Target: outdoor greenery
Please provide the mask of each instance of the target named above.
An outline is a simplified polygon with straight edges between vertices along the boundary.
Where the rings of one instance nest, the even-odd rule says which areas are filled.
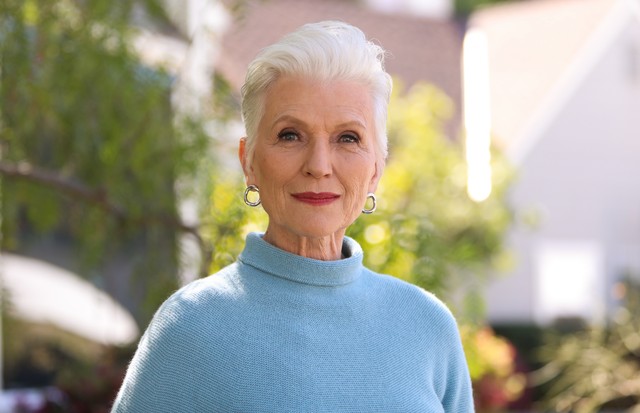
[[[162,24],[166,21],[157,0],[114,2],[109,0],[71,1],[4,0],[0,4],[0,176],[4,176],[2,188],[2,249],[17,250],[47,237],[67,246],[76,258],[79,274],[90,274],[92,281],[102,284],[100,268],[120,254],[129,256],[133,262],[133,278],[145,295],[137,295],[145,301],[136,313],[141,324],[145,323],[158,305],[178,284],[175,276],[179,259],[176,236],[186,232],[199,239],[198,229],[182,224],[177,213],[177,200],[198,168],[207,140],[200,130],[198,119],[175,116],[170,100],[172,77],[161,69],[145,67],[131,48],[134,31],[131,25],[133,13],[144,13],[149,20]]]
[[[545,399],[542,407],[546,410],[561,412],[589,413],[603,411],[619,411],[640,412],[640,320],[637,315],[640,314],[640,284],[629,277],[619,285],[624,301],[609,325],[597,326],[572,334],[555,334],[548,337],[546,345],[541,349],[541,358],[547,364],[534,375],[537,383],[545,388]]]
[[[397,276],[435,293],[454,305],[454,295],[466,290],[468,311],[457,310],[458,315],[479,316],[476,321],[483,320],[482,308],[478,308],[477,286],[485,279],[491,267],[503,258],[502,237],[510,222],[511,214],[504,197],[511,171],[496,152],[493,157],[493,191],[490,198],[481,203],[471,201],[466,192],[466,169],[463,140],[458,137],[449,137],[443,131],[444,121],[450,117],[455,109],[447,96],[431,85],[417,84],[406,92],[400,80],[396,82],[389,108],[388,127],[390,154],[378,192],[379,206],[375,214],[358,220],[348,233],[361,242],[367,254],[366,263],[377,271]]]
[[[246,232],[265,230],[266,216],[260,208],[248,208],[242,201],[243,182],[240,170],[210,162],[213,151],[229,157],[203,131],[203,119],[174,112],[170,99],[173,76],[162,69],[144,66],[130,46],[135,31],[130,22],[139,12],[158,26],[169,25],[157,0],[114,2],[107,0],[5,0],[0,5],[0,164],[3,250],[15,250],[49,236],[70,249],[89,278],[100,284],[101,268],[120,253],[135,257],[131,283],[143,303],[136,318],[143,327],[155,309],[179,283],[177,275],[181,257],[177,237],[186,233],[199,241],[208,267],[201,275],[211,273],[233,261],[242,248]],[[465,325],[464,339],[471,350],[469,355],[475,382],[491,375],[512,386],[508,398],[515,398],[519,378],[513,370],[513,353],[509,346],[482,326],[484,315],[479,288],[491,268],[499,267],[505,260],[501,239],[512,218],[504,197],[512,173],[497,151],[493,156],[494,187],[491,197],[482,203],[471,202],[466,193],[466,175],[463,147],[459,136],[445,136],[443,125],[456,109],[448,98],[432,86],[419,83],[406,91],[398,79],[389,112],[390,157],[378,192],[378,209],[374,215],[360,217],[347,233],[364,245],[366,264],[375,271],[392,274],[430,290],[448,302]],[[83,385],[91,385],[97,398],[108,399],[127,359],[114,352],[99,365],[87,365],[85,360],[65,360],[55,380],[70,398],[87,393]],[[203,169],[210,177],[201,203],[201,227],[190,227],[181,221],[177,212],[179,199],[200,194],[193,190]],[[217,88],[214,101],[231,103],[228,89]],[[227,121],[233,111],[221,105],[213,115]],[[103,375],[97,382],[69,379]],[[484,361],[486,347],[496,356]],[[8,347],[19,353],[21,348],[14,343]],[[225,86],[223,79],[216,79],[216,85]]]
[[[503,3],[517,1],[523,1],[521,0],[454,0],[454,7],[456,14],[466,16],[479,9],[486,6],[497,3]]]
[[[0,173],[4,176],[2,206],[3,249],[17,249],[26,234],[52,233],[69,241],[86,268],[98,268],[118,251],[138,247],[141,256],[136,266],[136,279],[154,279],[156,294],[148,294],[142,323],[176,284],[177,235],[186,231],[201,239],[199,231],[180,222],[177,212],[176,182],[187,183],[199,166],[207,143],[196,119],[175,118],[169,100],[171,77],[160,69],[144,67],[131,50],[131,17],[137,6],[162,23],[163,15],[155,0],[128,2],[97,1],[78,3],[71,0],[43,1],[6,0],[1,7],[1,54]],[[390,108],[389,128],[392,151],[379,192],[379,206],[377,214],[358,220],[349,233],[367,248],[367,264],[376,270],[397,275],[444,296],[483,276],[501,252],[501,237],[510,220],[503,198],[509,173],[499,158],[494,162],[495,194],[481,205],[469,200],[465,192],[465,166],[460,143],[443,135],[441,123],[454,109],[446,97],[426,84],[413,88],[406,96],[396,93]],[[249,211],[239,202],[242,186],[237,176],[230,180],[214,175],[208,216],[202,220],[208,224],[203,233],[214,246],[211,271],[234,259],[248,229],[260,227],[255,211]],[[478,298],[470,296],[467,302],[477,310]]]
[[[522,396],[528,384],[526,373],[517,370],[516,359],[516,349],[507,339],[498,336],[488,327],[476,328],[465,324],[461,329],[462,340],[466,355],[474,391],[474,399],[477,412],[492,412],[504,410],[513,402]]]
[[[132,257],[131,292],[142,304],[135,310],[139,325],[144,326],[159,304],[177,287],[181,256],[178,238],[185,234],[197,240],[204,255],[202,277],[236,260],[248,231],[264,231],[267,218],[261,208],[249,208],[241,201],[244,185],[239,166],[221,165],[211,153],[235,158],[204,133],[203,118],[174,111],[170,98],[175,77],[163,69],[144,65],[132,48],[135,15],[158,28],[172,29],[158,0],[2,0],[0,8],[0,248],[17,251],[47,238],[66,247],[77,261],[78,273],[101,285],[104,266],[119,255]],[[418,84],[406,89],[398,79],[389,109],[390,156],[378,191],[378,209],[373,215],[361,216],[347,232],[364,246],[366,263],[372,270],[397,276],[435,293],[449,304],[458,317],[480,411],[498,411],[520,395],[526,383],[523,375],[516,370],[514,346],[484,326],[483,302],[478,291],[491,270],[510,264],[502,239],[513,217],[505,198],[513,172],[497,150],[493,154],[493,193],[482,203],[471,202],[466,193],[466,174],[462,138],[445,135],[443,125],[456,109],[450,100],[432,85]],[[631,409],[640,412],[640,321],[640,287],[627,281],[623,305],[609,325],[549,338],[541,353],[545,366],[534,375],[547,397],[542,409],[584,413],[608,409]],[[40,385],[55,383],[76,411],[107,411],[133,349],[106,349],[60,331],[4,317],[5,370],[21,379],[32,368]],[[211,100],[217,104],[212,114],[219,122],[233,121],[238,109],[229,85],[217,74]],[[201,225],[197,227],[182,223],[178,213],[179,199],[200,196]],[[483,4],[500,0],[455,0],[457,13],[464,15]],[[241,9],[246,2],[235,0],[227,3]]]

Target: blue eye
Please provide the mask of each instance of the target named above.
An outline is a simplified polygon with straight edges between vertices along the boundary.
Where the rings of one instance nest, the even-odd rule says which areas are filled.
[[[278,134],[278,138],[281,140],[286,141],[294,141],[298,139],[299,137],[297,133],[289,130],[283,130]]]

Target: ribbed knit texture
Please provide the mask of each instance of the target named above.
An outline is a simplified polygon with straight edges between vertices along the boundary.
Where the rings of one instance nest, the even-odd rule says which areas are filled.
[[[432,295],[412,285],[392,277],[371,272],[362,265],[362,249],[353,239],[345,238],[343,250],[347,258],[337,261],[319,261],[290,254],[265,242],[260,234],[248,235],[245,248],[237,262],[209,277],[190,283],[171,296],[159,309],[140,342],[112,412],[243,412],[473,412],[473,404],[470,380],[455,321],[444,305]]]

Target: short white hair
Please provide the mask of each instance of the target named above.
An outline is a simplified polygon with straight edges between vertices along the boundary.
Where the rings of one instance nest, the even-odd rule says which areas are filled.
[[[249,65],[244,84],[241,89],[242,113],[247,135],[246,150],[248,161],[252,160],[258,126],[264,113],[264,102],[265,94],[269,87],[282,76],[297,76],[322,81],[344,80],[362,83],[369,88],[372,96],[377,158],[383,162],[387,156],[387,136],[386,131],[387,109],[392,87],[392,80],[384,68],[385,51],[382,47],[368,40],[360,29],[341,21],[324,21],[305,25],[284,37],[278,42],[263,49]]]

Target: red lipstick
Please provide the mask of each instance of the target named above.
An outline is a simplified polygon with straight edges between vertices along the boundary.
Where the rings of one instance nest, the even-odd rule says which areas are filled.
[[[311,192],[305,192],[301,193],[296,193],[291,195],[297,200],[310,205],[318,206],[327,205],[333,202],[338,199],[340,195],[334,193],[324,192],[319,193]]]

